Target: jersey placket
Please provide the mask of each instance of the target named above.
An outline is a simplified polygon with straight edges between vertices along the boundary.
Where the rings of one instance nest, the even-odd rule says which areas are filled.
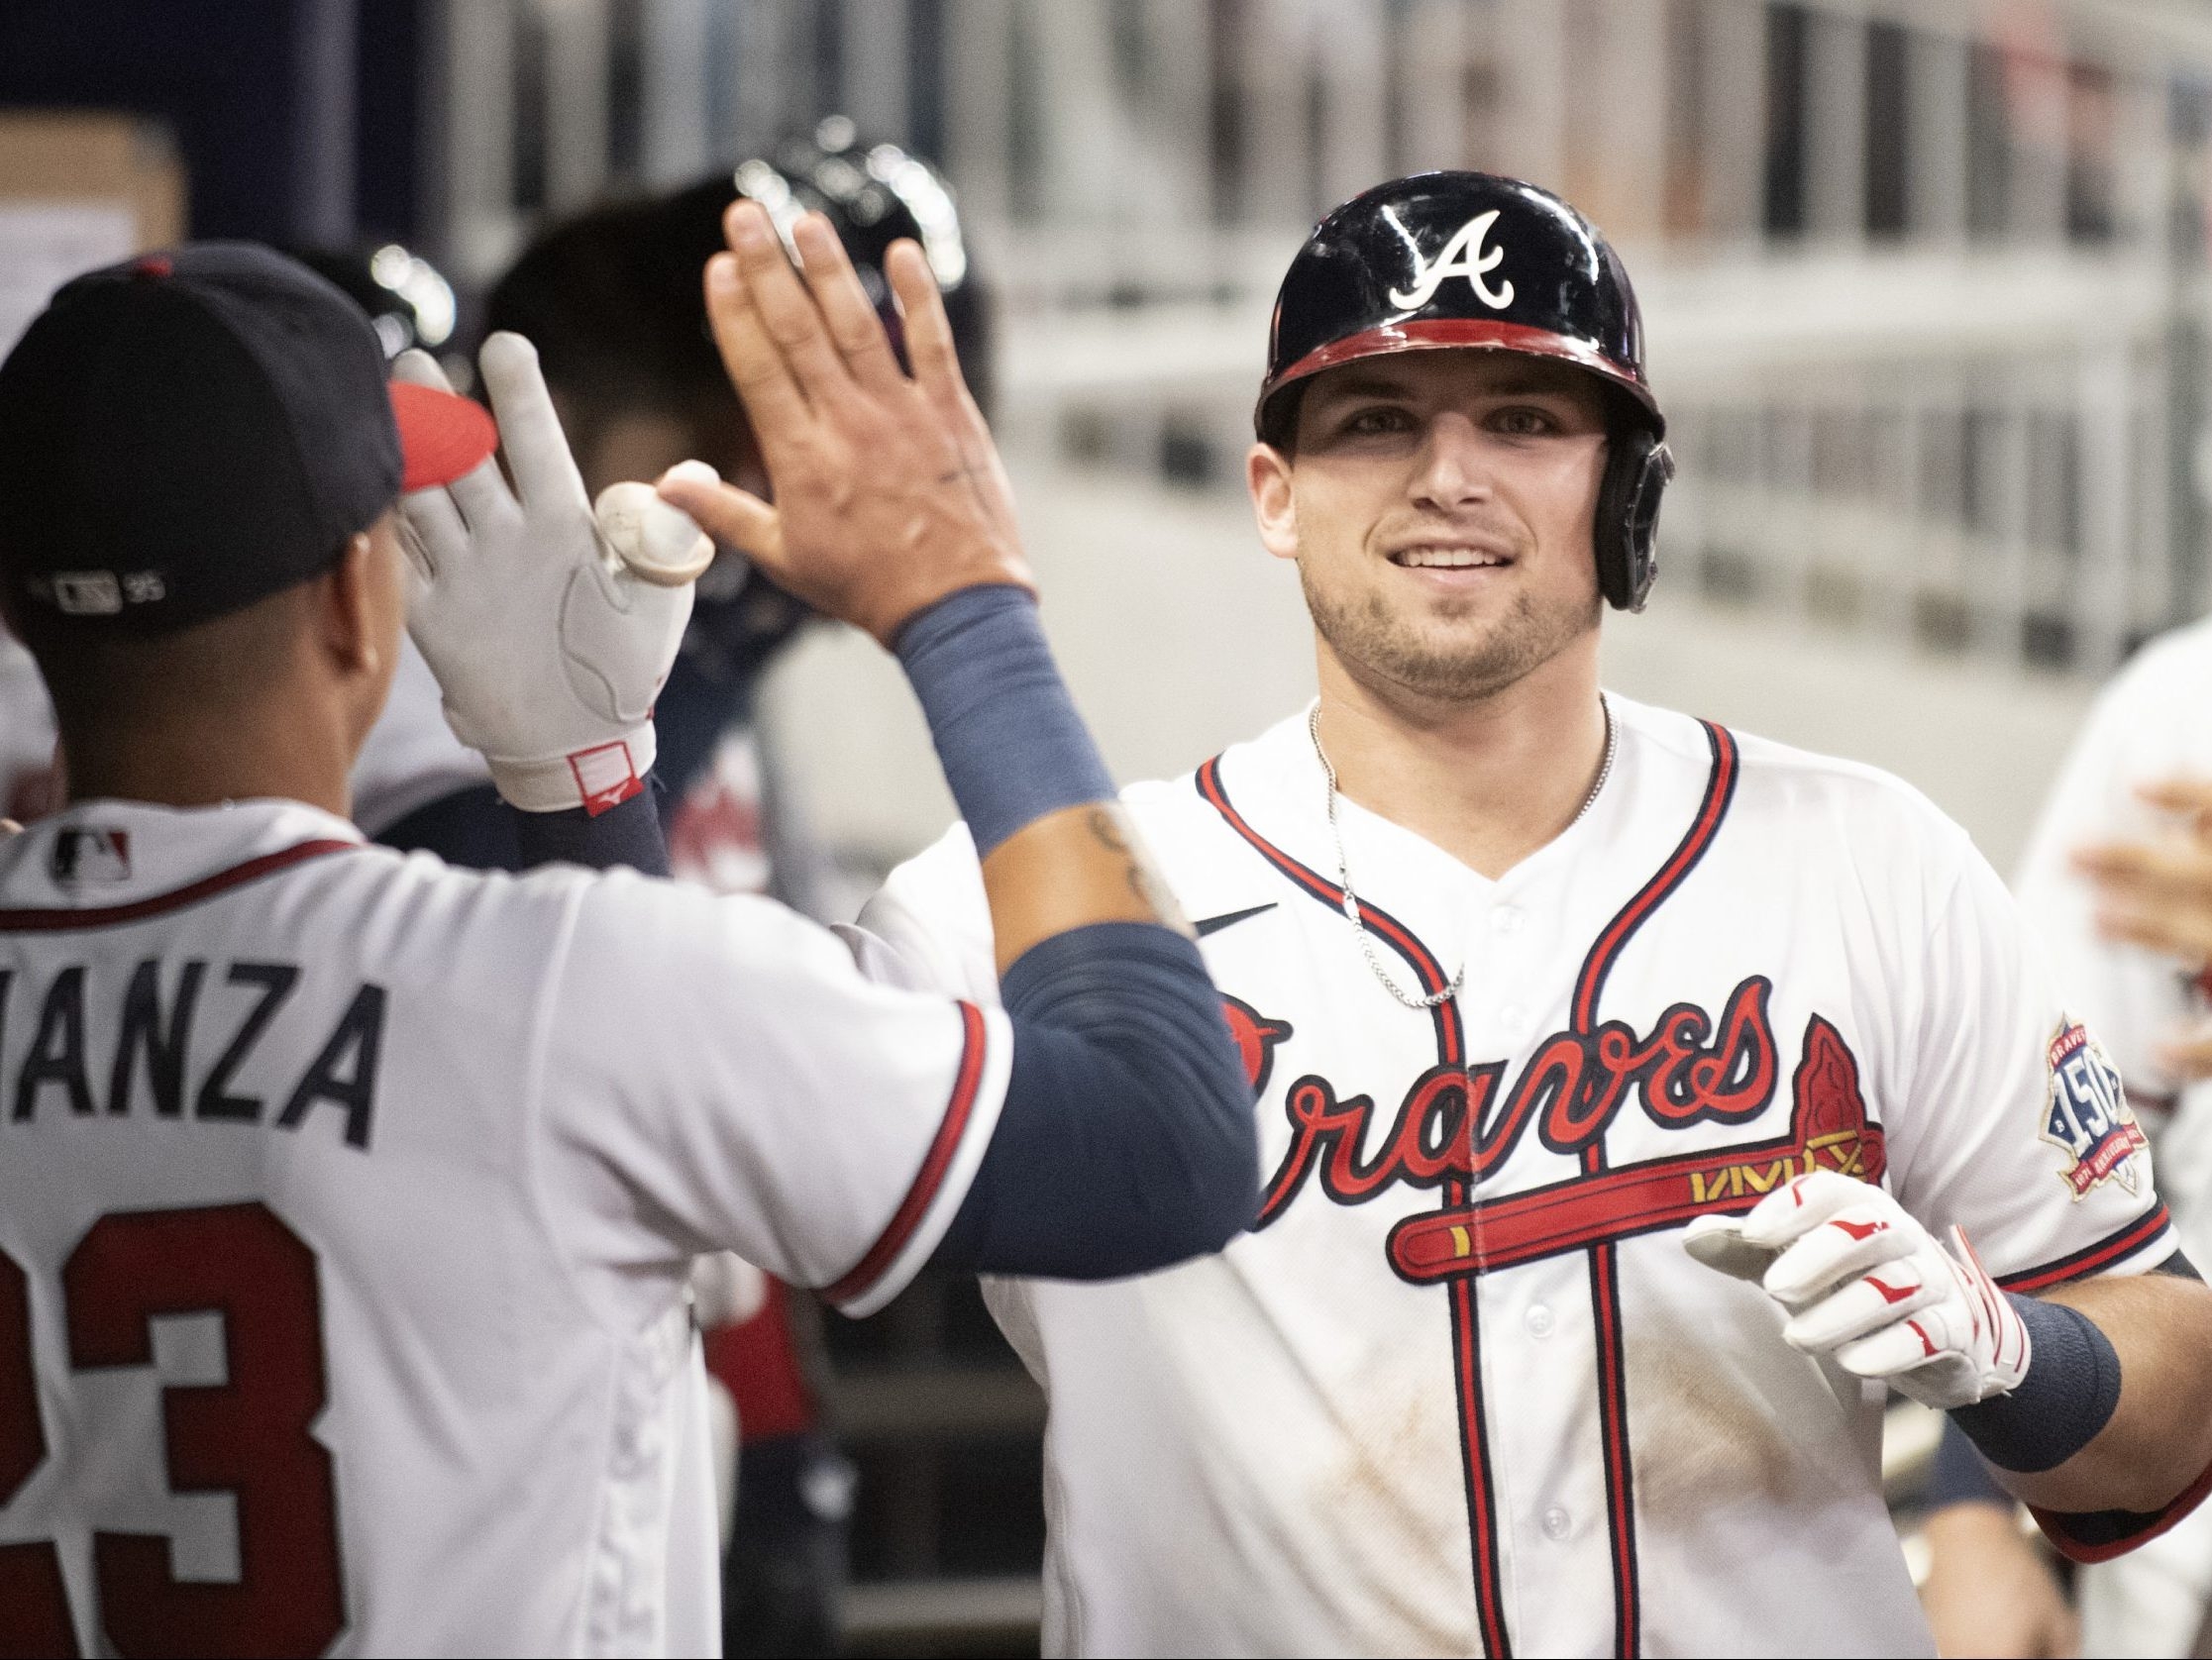
[[[1485,1381],[1474,1277],[1461,1275],[1446,1285],[1461,1475],[1466,1495],[1478,1634],[1484,1655],[1503,1658],[1513,1653],[1502,1561],[1501,1518],[1492,1477],[1497,1432]],[[1218,756],[1199,769],[1194,780],[1197,789],[1238,836],[1307,896],[1340,913],[1344,890],[1335,882],[1284,851],[1248,821],[1225,789]],[[1403,962],[1421,995],[1442,991],[1451,978],[1433,951],[1401,920],[1364,899],[1358,907],[1363,924],[1388,961]],[[1445,998],[1427,1011],[1438,1065],[1462,1071],[1469,1065],[1466,1034],[1457,1000]],[[1444,1181],[1438,1190],[1446,1206],[1463,1206],[1472,1198],[1472,1184],[1455,1176]]]
[[[1566,1331],[1558,1307],[1569,1291],[1539,1261],[1503,1273],[1473,1273],[1451,1283],[1475,1286],[1480,1350],[1498,1384],[1540,1420],[1543,1400],[1595,1399],[1596,1465],[1602,1476],[1602,1538],[1613,1617],[1612,1652],[1631,1657],[1642,1651],[1642,1606],[1634,1508],[1634,1480],[1617,1242],[1601,1239],[1580,1251],[1589,1308],[1585,1377],[1570,1384],[1562,1369]],[[1537,1584],[1587,1585],[1594,1577],[1573,1563],[1595,1520],[1574,1477],[1591,1467],[1583,1433],[1561,1413],[1555,1441],[1536,1432],[1537,1421],[1521,1422],[1513,1436],[1498,1442],[1494,1487],[1507,1502],[1500,1512],[1511,1520],[1509,1559],[1517,1570],[1516,1592],[1527,1594]],[[1499,918],[1527,913],[1531,898],[1526,866],[1475,909],[1488,913],[1461,931],[1472,960],[1460,1000],[1475,1052],[1512,1056],[1516,1074],[1550,1028],[1527,1007],[1527,987],[1551,982],[1559,967],[1512,946],[1514,923]],[[1700,807],[1666,860],[1598,934],[1575,976],[1571,1002],[1561,1026],[1579,1037],[1596,1033],[1605,982],[1635,933],[1698,865],[1725,817],[1737,777],[1737,747],[1724,728],[1705,726],[1714,761]],[[1543,1640],[1524,1629],[1523,1639],[1538,1646],[1580,1646],[1576,1608],[1547,1594],[1530,1605],[1552,1612]],[[1600,1178],[1609,1167],[1603,1135],[1573,1157],[1582,1178]],[[1551,1158],[1527,1135],[1478,1189],[1494,1187],[1517,1161]],[[1562,1387],[1556,1399],[1527,1383],[1555,1375]],[[1511,1357],[1518,1361],[1519,1389],[1503,1376]]]

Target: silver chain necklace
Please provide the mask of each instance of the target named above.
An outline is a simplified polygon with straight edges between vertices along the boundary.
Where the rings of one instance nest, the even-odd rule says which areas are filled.
[[[1376,952],[1360,911],[1360,902],[1353,888],[1338,814],[1339,789],[1336,774],[1323,749],[1318,731],[1319,703],[1317,698],[1310,711],[1308,726],[1313,749],[1326,778],[1326,815],[1337,859],[1342,910],[1375,977],[1398,1001],[1411,1008],[1426,1011],[1454,998],[1462,986],[1467,965],[1464,959],[1448,984],[1437,991],[1418,996],[1407,992],[1394,980]],[[1606,725],[1605,747],[1599,773],[1567,828],[1571,828],[1589,812],[1609,778],[1616,757],[1618,732],[1608,702],[1601,691],[1601,703]]]

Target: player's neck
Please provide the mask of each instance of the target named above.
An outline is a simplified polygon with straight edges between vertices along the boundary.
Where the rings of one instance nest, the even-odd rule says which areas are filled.
[[[227,711],[219,722],[181,716],[129,723],[129,730],[104,734],[64,732],[62,750],[68,800],[117,799],[179,807],[201,807],[236,800],[272,798],[299,801],[343,817],[351,812],[349,749],[341,736],[323,731],[322,724],[268,702],[256,709]]]
[[[1496,879],[1557,836],[1574,821],[1598,776],[1605,750],[1605,719],[1598,686],[1596,630],[1511,685],[1477,700],[1443,702],[1375,683],[1351,671],[1323,644],[1319,656],[1321,738],[1345,798],[1423,837],[1486,877]]]

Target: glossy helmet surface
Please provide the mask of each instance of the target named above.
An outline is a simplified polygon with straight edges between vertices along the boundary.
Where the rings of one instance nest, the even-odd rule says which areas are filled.
[[[944,174],[927,159],[892,144],[866,142],[848,117],[831,114],[806,133],[786,135],[763,156],[744,160],[734,171],[735,192],[762,203],[790,247],[790,230],[803,211],[819,211],[828,217],[852,259],[864,287],[903,357],[903,332],[883,273],[884,260],[894,240],[912,239],[921,247],[943,297],[963,370],[982,408],[991,409],[989,313],[975,281],[954,194]]]
[[[1382,355],[1436,349],[1494,350],[1551,359],[1577,365],[1619,389],[1628,420],[1617,423],[1600,496],[1596,551],[1601,589],[1615,607],[1640,610],[1655,572],[1657,503],[1674,466],[1664,442],[1665,422],[1645,372],[1642,322],[1633,286],[1616,252],[1581,214],[1553,194],[1519,180],[1471,171],[1436,171],[1394,180],[1353,197],[1321,221],[1292,262],[1279,291],[1270,329],[1268,366],[1253,417],[1259,438],[1282,448],[1295,429],[1299,390],[1310,377],[1339,364]]]

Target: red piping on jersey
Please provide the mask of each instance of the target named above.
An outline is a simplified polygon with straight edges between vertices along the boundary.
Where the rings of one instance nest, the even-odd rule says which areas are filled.
[[[0,910],[0,932],[50,932],[116,926],[187,906],[255,880],[326,854],[358,850],[363,844],[341,839],[316,839],[253,859],[171,891],[120,905],[92,908],[51,908]]]
[[[963,1053],[950,1099],[933,1142],[910,1189],[880,1237],[849,1273],[826,1289],[823,1296],[841,1305],[858,1299],[875,1286],[907,1245],[941,1187],[944,1175],[960,1145],[976,1101],[986,1053],[986,1026],[979,1008],[963,1000],[959,1005],[963,1021]]]
[[[2155,1241],[2171,1226],[2167,1207],[2161,1202],[2153,1210],[2100,1241],[2049,1264],[1997,1278],[1996,1284],[2004,1291],[2028,1294],[2091,1274]]]
[[[1616,1653],[1626,1660],[1640,1653],[1640,1607],[1638,1557],[1633,1510],[1633,1464],[1628,1420],[1627,1386],[1616,1244],[1603,1241],[1590,1247],[1590,1272],[1597,1344],[1602,1450],[1617,1616]],[[1599,934],[1578,977],[1571,1013],[1573,1028],[1582,1034],[1595,1031],[1598,998],[1613,966],[1631,938],[1703,859],[1731,805],[1738,773],[1738,748],[1732,734],[1710,722],[1702,722],[1713,755],[1712,769],[1699,810],[1669,859]],[[1602,1138],[1582,1153],[1585,1177],[1599,1177],[1607,1170]]]
[[[2028,1506],[2039,1526],[2059,1553],[2078,1563],[2101,1563],[2127,1553],[2164,1533],[2188,1516],[2212,1492],[2212,1467],[2208,1467],[2193,1483],[2162,1509],[2145,1516],[2143,1528],[2114,1539],[2089,1541],[2072,1534],[2069,1524],[2077,1519],[2066,1514]]]
[[[1707,851],[1732,801],[1738,773],[1738,746],[1727,729],[1702,721],[1712,751],[1713,768],[1699,812],[1667,863],[1610,923],[1593,946],[1578,979],[1572,1013],[1575,1030],[1585,1033],[1594,1029],[1596,1004],[1606,979],[1629,938],[1687,876]]]
[[[1469,1518],[1478,1618],[1484,1654],[1506,1660],[1513,1652],[1503,1607],[1495,1498],[1490,1489],[1486,1407],[1482,1388],[1473,1278],[1452,1281],[1448,1292],[1463,1480]],[[1254,829],[1231,804],[1220,781],[1218,756],[1200,768],[1193,782],[1228,825],[1282,875],[1318,901],[1342,912],[1343,890],[1269,842]],[[1363,900],[1359,907],[1362,922],[1409,964],[1425,991],[1436,992],[1449,983],[1437,959],[1404,924]],[[1440,1063],[1464,1069],[1466,1047],[1456,1002],[1448,997],[1430,1008]],[[1454,1177],[1441,1186],[1445,1203],[1456,1206],[1468,1203],[1471,1184]],[[1263,1204],[1262,1223],[1296,1186],[1279,1183]],[[1471,1122],[1466,1133],[1478,1133]]]

